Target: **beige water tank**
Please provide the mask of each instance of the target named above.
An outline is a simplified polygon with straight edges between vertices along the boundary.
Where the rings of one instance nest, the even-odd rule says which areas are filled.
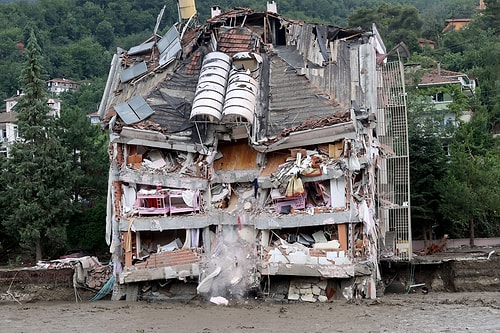
[[[196,9],[195,0],[178,0],[179,12],[181,19],[182,19],[186,20],[190,18],[196,13]]]

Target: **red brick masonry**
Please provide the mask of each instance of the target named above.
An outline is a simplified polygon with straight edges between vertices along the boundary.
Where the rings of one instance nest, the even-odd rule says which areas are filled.
[[[180,250],[158,253],[151,254],[146,261],[134,264],[135,268],[153,268],[166,267],[180,265],[195,263],[201,260],[195,253],[190,250],[184,249],[180,249]]]

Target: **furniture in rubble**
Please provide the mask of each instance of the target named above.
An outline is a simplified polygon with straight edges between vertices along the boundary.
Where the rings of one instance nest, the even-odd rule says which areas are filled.
[[[271,198],[274,205],[276,213],[286,214],[290,213],[292,207],[294,210],[305,209],[306,199],[306,193],[303,193],[296,196],[290,197],[285,196],[280,193],[277,189],[271,190]]]
[[[161,215],[165,216],[169,213],[170,207],[168,199],[169,195],[165,192],[158,192],[153,194],[144,194],[138,193],[136,202],[134,206],[138,211],[139,216],[144,215]]]
[[[161,215],[165,216],[178,213],[191,212],[195,212],[200,210],[200,192],[198,191],[170,189],[163,189],[155,191],[154,193],[142,193],[138,192],[136,201],[133,207],[138,210],[138,216],[149,215]]]
[[[194,191],[186,190],[188,191],[169,189],[168,191],[169,195],[168,195],[170,215],[177,213],[190,212],[200,211],[200,194],[198,190]]]

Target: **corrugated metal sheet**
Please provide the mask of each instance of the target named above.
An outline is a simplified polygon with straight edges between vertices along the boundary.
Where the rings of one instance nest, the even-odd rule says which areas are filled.
[[[361,32],[354,29],[352,30],[342,29],[335,27],[319,25],[300,24],[291,24],[288,29],[287,40],[287,45],[296,49],[296,53],[300,54],[306,59],[315,64],[324,66],[324,70],[300,64],[300,59],[296,59],[291,51],[287,51],[286,59],[293,67],[301,66],[301,71],[314,85],[323,90],[340,104],[348,106],[351,100],[360,100],[364,97],[360,90],[359,84],[352,84],[351,78],[359,82],[359,74],[357,46],[360,45],[358,39],[339,40],[334,38],[353,37]],[[314,38],[313,30],[320,31],[320,39],[326,43],[326,48],[324,49],[318,45],[318,40]],[[355,54],[355,62],[351,61],[351,48]],[[325,51],[328,56],[328,62],[324,63],[325,57]],[[275,46],[276,49],[283,47]]]
[[[316,28],[316,33],[317,43],[319,47],[321,55],[322,55],[324,61],[328,61],[329,60],[329,56],[326,47],[328,35],[327,37],[327,27],[323,25],[317,25]]]
[[[359,60],[361,68],[360,73],[360,87],[363,92],[365,96],[362,106],[366,109],[371,113],[376,113],[377,103],[377,93],[378,79],[377,81],[378,76],[376,70],[376,55],[375,50],[370,44],[364,44],[359,46]]]
[[[362,97],[356,91],[356,84],[353,85],[351,79],[353,71],[356,75],[354,80],[359,81],[359,70],[351,70],[351,68],[358,68],[358,58],[356,50],[355,63],[351,62],[351,49],[356,49],[356,47],[352,47],[347,41],[340,41],[336,49],[337,57],[322,69],[321,75],[317,75],[318,70],[309,68],[302,68],[301,72],[310,80],[313,85],[326,92],[341,105],[349,106],[353,99],[358,100]],[[355,90],[352,92],[353,86]]]

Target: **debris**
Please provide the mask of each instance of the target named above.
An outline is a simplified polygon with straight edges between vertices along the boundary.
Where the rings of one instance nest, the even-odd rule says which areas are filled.
[[[487,260],[490,260],[491,256],[495,253],[495,250],[493,250],[489,252],[487,258]]]
[[[107,295],[111,294],[112,293],[115,281],[115,277],[113,276],[111,276],[111,277],[106,283],[98,292],[95,296],[90,299],[90,301],[96,301],[101,299]]]
[[[201,280],[197,287],[197,291],[200,293],[208,293],[210,290],[212,283],[213,279],[218,275],[219,275],[221,271],[221,267],[217,266],[216,269]]]
[[[301,275],[328,278],[353,278],[367,275],[377,279],[379,233],[384,226],[393,225],[388,209],[408,209],[408,192],[403,185],[396,199],[393,193],[395,173],[388,166],[406,173],[407,156],[398,156],[387,143],[396,142],[407,145],[404,130],[397,133],[397,140],[387,134],[394,128],[405,129],[407,124],[393,121],[406,118],[404,101],[389,100],[403,93],[400,64],[381,65],[376,62],[386,51],[375,26],[366,31],[289,20],[276,13],[237,8],[220,14],[199,25],[195,20],[176,24],[161,39],[154,35],[143,43],[115,56],[99,111],[110,134],[110,175],[107,214],[107,239],[114,256],[125,262],[125,267],[118,277],[121,285],[152,279],[198,279],[197,291],[204,296],[239,297],[260,282],[260,275]],[[393,251],[410,252],[405,221],[395,221],[402,236],[400,249],[394,241]],[[304,301],[326,301],[314,287],[312,294],[295,293]],[[387,192],[385,205],[378,200],[378,188]],[[178,235],[186,235],[184,246],[177,239]],[[282,237],[269,236],[279,229]]]
[[[448,233],[447,235],[446,233],[438,244],[432,243],[428,245],[425,249],[418,254],[422,255],[426,255],[433,254],[440,252],[444,251],[443,250],[446,246],[446,242],[449,237]]]
[[[216,296],[218,297],[212,297],[210,298],[210,302],[211,302],[218,305],[223,305],[227,306],[229,302],[227,299],[221,296]]]

